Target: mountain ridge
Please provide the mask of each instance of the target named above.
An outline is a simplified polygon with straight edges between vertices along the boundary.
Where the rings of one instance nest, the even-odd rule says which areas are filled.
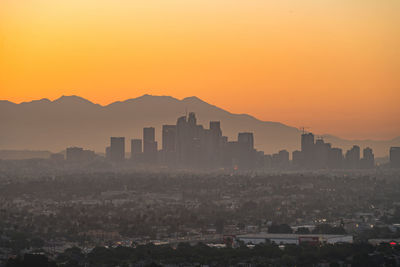
[[[267,153],[275,153],[282,149],[286,149],[290,152],[300,148],[300,129],[277,122],[260,120],[250,114],[235,114],[214,105],[210,104],[195,96],[178,99],[171,96],[146,94],[141,96],[111,103],[107,105],[101,105],[76,95],[62,96],[52,101],[46,98],[17,104],[7,100],[0,100],[0,123],[5,126],[3,131],[0,131],[0,149],[31,149],[59,151],[73,145],[81,146],[98,151],[103,151],[108,144],[110,136],[115,135],[131,138],[142,138],[141,132],[143,127],[152,126],[156,127],[156,136],[161,148],[161,124],[175,124],[178,117],[184,115],[186,110],[196,112],[199,123],[208,128],[208,120],[220,120],[223,133],[227,135],[230,140],[236,140],[238,131],[254,131],[256,148]],[[368,145],[373,148],[377,156],[387,156],[389,147],[395,145],[400,147],[400,136],[389,140],[348,140],[328,134],[323,136],[327,142],[331,142],[333,146],[340,147],[344,150],[356,144],[363,148]]]

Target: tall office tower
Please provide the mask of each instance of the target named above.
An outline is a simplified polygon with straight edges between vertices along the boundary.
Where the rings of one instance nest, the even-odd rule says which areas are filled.
[[[297,150],[292,152],[292,163],[293,167],[298,168],[302,167],[303,165],[303,153],[300,151]]]
[[[330,149],[328,157],[328,167],[331,169],[339,169],[343,168],[343,154],[342,149],[338,148],[334,148]]]
[[[188,117],[185,116],[178,118],[176,127],[177,127],[177,135],[176,145],[177,159],[179,164],[192,167],[192,166],[197,164],[200,157],[201,140],[204,134],[204,130],[201,125],[197,125],[195,113],[190,112]]]
[[[131,159],[133,159],[138,155],[142,153],[142,140],[140,139],[132,139],[131,142]]]
[[[187,159],[186,157],[187,153],[187,148],[189,140],[189,138],[187,120],[186,116],[183,116],[178,118],[176,126],[177,132],[176,147],[177,155],[177,159],[180,164],[184,163]]]
[[[238,133],[238,141],[239,145],[245,149],[249,150],[253,150],[254,148],[254,140],[253,133],[248,132]]]
[[[265,167],[265,163],[264,156],[265,156],[264,151],[256,151],[256,158],[255,165],[257,169],[261,169]]]
[[[289,165],[289,152],[286,150],[282,150],[278,152],[279,164],[280,168],[284,169],[288,167]]]
[[[311,150],[313,149],[314,141],[314,135],[311,133],[303,133],[301,137],[301,151],[305,152],[306,151]]]
[[[312,168],[315,156],[314,158],[314,135],[311,133],[303,133],[301,137],[301,151],[303,154],[303,163],[304,167],[308,168]]]
[[[150,163],[154,163],[156,161],[157,157],[157,143],[155,140],[155,128],[153,127],[145,127],[147,128],[143,128],[143,151],[145,160]]]
[[[223,166],[226,168],[232,168],[236,171],[239,167],[239,149],[238,142],[234,141],[228,141],[224,147],[223,152]]]
[[[238,138],[239,160],[239,169],[250,169],[254,167],[256,154],[254,148],[254,140],[253,133],[245,132],[238,134]]]
[[[188,122],[189,125],[193,125],[193,126],[197,125],[197,120],[194,112],[190,112],[188,118],[187,122]]]
[[[328,162],[329,152],[331,149],[331,144],[327,143],[324,142],[322,138],[318,138],[320,139],[317,139],[314,145],[314,162],[313,164],[314,168],[319,169],[324,169],[328,167]]]
[[[125,158],[125,138],[123,137],[111,137],[110,142],[110,160],[116,162],[120,162],[124,160]]]
[[[392,168],[400,168],[400,147],[391,147],[390,150],[390,163]]]
[[[215,167],[221,164],[222,160],[222,148],[223,144],[222,133],[220,126],[220,122],[218,121],[210,121],[209,126],[209,130],[205,131],[206,134],[204,148],[205,146],[205,156],[208,160],[208,165],[212,167]]]
[[[153,127],[147,127],[143,128],[143,142],[144,148],[143,146],[143,151],[145,154],[148,150],[148,146],[145,144],[149,144],[155,142],[155,128]]]
[[[363,158],[361,160],[361,167],[364,168],[373,168],[375,164],[373,150],[370,148],[368,147],[363,150]]]
[[[163,125],[162,130],[162,150],[165,152],[174,152],[176,148],[176,142],[177,130],[177,126],[175,125]]]
[[[160,155],[160,159],[162,164],[164,164],[168,166],[174,166],[176,165],[177,155],[176,151],[177,149],[177,126],[175,125],[163,125],[162,130],[162,149]]]
[[[188,132],[188,147],[187,145],[188,153],[187,155],[188,159],[188,163],[191,165],[195,165],[198,158],[199,149],[200,143],[199,136],[203,128],[202,125],[200,130],[198,126],[196,116],[194,112],[190,112],[187,120]]]
[[[346,159],[346,167],[352,169],[356,169],[360,167],[360,147],[355,145],[352,148],[346,152],[345,161]]]
[[[222,136],[222,133],[220,125],[220,121],[210,121],[209,127],[211,132],[220,137]]]

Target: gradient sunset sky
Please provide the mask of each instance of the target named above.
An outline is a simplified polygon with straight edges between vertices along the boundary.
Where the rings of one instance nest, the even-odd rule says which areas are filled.
[[[179,98],[195,95],[207,102],[236,113],[248,113],[262,120],[277,121],[293,126],[308,126],[316,133],[328,133],[351,139],[388,139],[400,135],[400,0],[160,0],[128,1],[124,0],[0,0],[0,99],[20,102],[43,98],[55,99],[63,95],[79,95],[96,103],[105,104],[146,94],[169,95]]]

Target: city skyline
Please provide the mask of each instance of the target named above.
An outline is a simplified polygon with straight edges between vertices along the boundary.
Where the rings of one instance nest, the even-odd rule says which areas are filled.
[[[373,149],[367,146],[362,148],[362,156],[360,146],[354,145],[344,153],[341,148],[333,147],[331,143],[325,142],[322,136],[316,136],[312,133],[304,130],[301,135],[301,149],[291,151],[292,157],[290,157],[290,152],[285,149],[281,149],[277,153],[267,154],[255,147],[253,132],[238,132],[236,140],[231,140],[223,134],[220,121],[209,121],[209,129],[198,123],[195,112],[190,112],[184,116],[178,117],[175,125],[163,124],[161,133],[162,137],[162,143],[159,150],[156,138],[156,132],[154,127],[143,127],[142,140],[137,137],[131,139],[131,146],[130,157],[127,157],[125,137],[110,137],[110,143],[105,149],[105,160],[117,164],[126,164],[128,159],[130,164],[134,167],[140,166],[148,168],[167,168],[171,170],[187,169],[192,170],[206,170],[243,171],[256,170],[260,171],[317,170],[361,170],[392,167],[392,168],[400,168],[400,147],[389,147],[389,163],[376,164]],[[66,152],[66,162],[82,163],[94,161],[96,157],[95,152],[78,147],[67,147]],[[62,152],[49,156],[57,162],[62,162],[64,158]]]
[[[60,95],[80,95],[97,103],[105,104],[145,94],[170,95],[180,98],[193,95],[233,112],[251,114],[263,120],[273,120],[298,127],[298,121],[320,133],[329,133],[351,139],[391,139],[400,133],[400,110],[396,102],[400,97],[400,57],[398,50],[400,39],[398,32],[400,4],[397,0],[345,1],[325,1],[305,0],[283,1],[180,1],[127,1],[123,2],[86,0],[56,1],[47,0],[33,1],[19,1],[5,0],[0,2],[0,58],[0,98],[18,102],[46,97],[54,100]]]
[[[279,122],[263,121],[246,114],[235,114],[208,103],[196,97],[188,97],[181,100],[168,96],[161,96],[143,95],[143,96],[113,103],[107,106],[101,106],[79,96],[63,96],[53,101],[44,99],[18,104],[6,101],[0,101],[0,109],[3,114],[13,114],[13,117],[1,116],[0,121],[5,127],[0,134],[0,149],[23,150],[49,150],[53,152],[59,151],[70,145],[84,146],[94,151],[104,151],[104,139],[110,136],[124,136],[131,138],[141,135],[142,128],[148,126],[156,127],[157,131],[161,130],[162,124],[174,124],[176,117],[184,114],[188,111],[193,111],[199,114],[201,124],[207,124],[211,120],[218,120],[222,122],[226,135],[230,138],[236,138],[237,132],[252,131],[256,137],[255,145],[267,153],[272,153],[282,148],[291,151],[300,149],[300,143],[296,137],[301,130],[297,127],[282,124]],[[377,140],[348,140],[329,135],[323,135],[326,141],[337,147],[348,149],[355,144],[363,147],[370,146],[375,152],[377,157],[387,157],[389,146],[400,146],[400,137],[390,140],[383,141]],[[311,131],[321,136],[315,129],[306,127],[306,130]],[[161,135],[157,135],[155,140],[161,144]],[[42,132],[45,128],[52,130]],[[70,132],[71,128],[76,130]]]

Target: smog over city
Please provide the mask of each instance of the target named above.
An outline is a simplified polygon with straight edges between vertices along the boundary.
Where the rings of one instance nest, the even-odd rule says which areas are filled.
[[[2,0],[0,4],[0,267],[48,267],[237,266],[300,266],[329,267],[400,266],[400,2],[396,0],[340,1],[293,0],[289,1],[167,0],[132,1],[90,0],[20,0]]]

